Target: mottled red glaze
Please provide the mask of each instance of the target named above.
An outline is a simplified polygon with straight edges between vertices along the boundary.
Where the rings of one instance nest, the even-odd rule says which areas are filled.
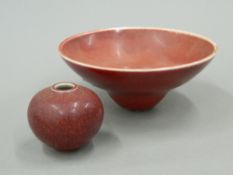
[[[120,105],[129,109],[136,110],[143,110],[151,108],[159,102],[166,94],[170,90],[188,81],[198,73],[211,61],[215,54],[216,50],[215,44],[211,41],[201,36],[181,31],[165,29],[147,28],[116,28],[79,34],[66,39],[60,44],[59,49],[61,55],[69,66],[86,80],[99,87],[107,90],[110,96]]]
[[[102,123],[103,117],[103,112],[104,112],[102,103],[95,93],[87,88],[79,85],[75,85],[72,89],[60,90],[55,88],[55,86],[49,87],[42,90],[35,95],[32,99],[29,105],[28,110],[28,120],[31,128],[34,133],[40,140],[46,144],[59,150],[65,151],[77,149],[88,142],[98,131]]]

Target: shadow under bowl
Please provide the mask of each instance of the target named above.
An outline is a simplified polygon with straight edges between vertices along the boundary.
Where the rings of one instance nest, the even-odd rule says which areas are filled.
[[[144,110],[152,108],[160,101],[161,101],[168,91],[181,85],[191,79],[203,69],[212,59],[216,53],[216,44],[208,38],[195,34],[178,30],[159,28],[137,28],[123,27],[121,28],[114,28],[82,33],[70,37],[64,40],[59,46],[59,51],[61,56],[70,67],[87,81],[98,87],[105,89],[116,103],[128,109],[135,110]]]

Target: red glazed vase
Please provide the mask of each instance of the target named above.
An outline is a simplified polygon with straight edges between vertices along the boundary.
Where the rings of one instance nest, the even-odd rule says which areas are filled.
[[[46,88],[37,93],[32,99],[29,105],[28,110],[28,120],[31,128],[34,133],[41,141],[50,146],[58,150],[65,151],[78,149],[85,144],[97,133],[101,126],[104,112],[102,103],[98,97],[94,92],[89,89],[82,86],[71,83],[58,83],[50,87]]]
[[[154,107],[157,103],[161,101],[168,91],[181,85],[193,78],[196,75],[210,62],[216,53],[216,47],[215,43],[205,37],[191,33],[172,29],[152,28],[114,28],[78,34],[65,39],[59,46],[59,51],[61,56],[68,65],[76,72],[86,80],[98,87],[105,89],[116,103],[128,109],[135,110],[145,110]]]

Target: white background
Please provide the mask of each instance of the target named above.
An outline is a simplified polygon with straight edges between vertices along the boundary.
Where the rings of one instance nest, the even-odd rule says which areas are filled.
[[[1,80],[0,101],[1,110],[0,125],[0,175],[20,174],[27,175],[52,174],[56,175],[73,174],[102,174],[113,175],[126,174],[195,175],[229,175],[233,174],[233,39],[233,0],[194,0],[190,1],[184,0],[171,1],[165,0],[145,0],[141,1],[131,0],[78,0],[64,1],[46,0],[0,0],[0,76]],[[142,26],[175,28],[189,31],[204,35],[215,41],[219,45],[219,50],[215,59],[208,65],[204,71],[187,84],[170,92],[162,102],[153,111],[137,113],[125,110],[116,105],[103,90],[96,88],[84,81],[67,66],[58,55],[57,48],[60,41],[73,34],[89,30],[121,26]],[[94,90],[101,98],[105,107],[105,119],[101,130],[91,143],[79,151],[71,153],[59,153],[41,144],[30,131],[27,121],[27,106],[32,96],[41,89],[58,81],[72,81],[86,86]]]

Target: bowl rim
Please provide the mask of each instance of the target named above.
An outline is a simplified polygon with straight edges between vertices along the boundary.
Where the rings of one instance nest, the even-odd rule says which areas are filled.
[[[106,71],[125,72],[154,72],[167,71],[188,68],[199,65],[203,64],[203,63],[211,61],[215,56],[218,49],[217,44],[213,41],[207,37],[199,34],[178,29],[169,28],[153,27],[111,27],[113,28],[99,29],[98,29],[86,32],[82,32],[77,34],[72,35],[66,38],[59,44],[58,49],[59,55],[66,61],[80,66],[83,67],[94,69]],[[170,32],[178,34],[182,34],[198,38],[202,40],[204,40],[211,44],[213,46],[213,50],[210,54],[205,57],[201,58],[200,60],[194,61],[190,63],[182,64],[174,66],[170,66],[158,68],[135,68],[137,69],[131,68],[116,68],[99,66],[91,64],[84,63],[70,58],[64,54],[63,55],[62,49],[64,45],[73,39],[76,38],[83,36],[88,35],[95,33],[110,31],[114,30],[118,31],[123,30],[157,30]]]

